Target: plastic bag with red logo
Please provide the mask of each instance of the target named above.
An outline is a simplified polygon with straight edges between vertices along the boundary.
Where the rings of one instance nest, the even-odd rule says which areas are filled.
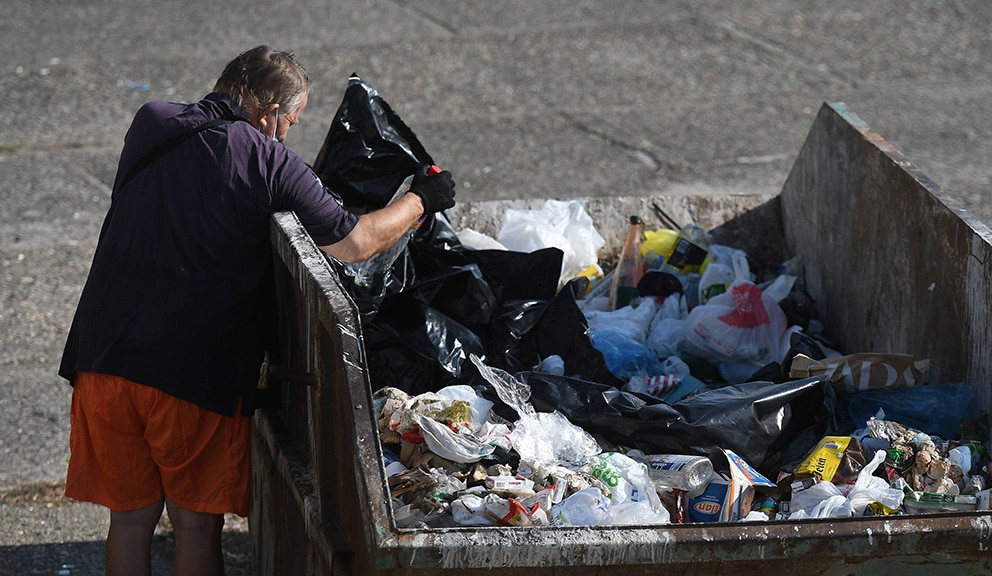
[[[781,360],[781,342],[788,325],[784,312],[772,297],[763,293],[751,280],[746,257],[741,254],[734,254],[735,280],[728,291],[711,298],[706,304],[695,307],[684,321],[682,347],[687,352],[712,363],[729,362],[751,362],[760,366]]]

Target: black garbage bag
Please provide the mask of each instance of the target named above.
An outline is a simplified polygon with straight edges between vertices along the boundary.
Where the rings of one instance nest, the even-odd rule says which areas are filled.
[[[332,121],[329,131],[314,163],[314,171],[324,184],[339,195],[344,205],[353,211],[364,212],[384,207],[407,177],[413,174],[420,166],[435,164],[413,132],[399,117],[373,87],[353,73],[350,77],[343,99]]]
[[[382,208],[388,204],[407,179],[421,166],[435,163],[414,134],[373,87],[353,74],[314,164],[315,172],[347,209],[360,214]],[[433,244],[444,247],[461,244],[441,213],[428,216],[418,229],[411,230],[390,248],[363,262],[352,264],[345,264],[329,258],[342,280],[344,286],[358,307],[362,319],[366,320],[375,315],[384,297],[403,291],[418,280],[417,270],[409,252],[409,244],[414,242]]]
[[[825,435],[829,435],[835,428],[833,387],[825,377],[817,377],[783,383],[752,382],[701,391],[672,404],[622,391],[614,387],[575,378],[560,377],[538,372],[519,373],[517,377],[531,388],[531,402],[537,411],[559,411],[576,425],[617,445],[639,449],[648,454],[687,454],[706,455],[715,448],[731,449],[769,477],[775,477],[781,466],[799,460]]]
[[[472,263],[477,265],[499,302],[498,308],[487,326],[464,322],[461,316],[452,315],[475,330],[484,343],[489,364],[512,373],[533,369],[547,356],[558,355],[564,359],[567,374],[579,374],[596,381],[618,386],[622,384],[608,369],[600,353],[593,347],[588,335],[588,324],[576,301],[584,293],[583,278],[575,279],[559,291],[558,285],[563,253],[558,248],[547,248],[528,253],[499,250],[438,249],[437,244],[415,243],[410,246],[419,274],[436,273],[448,267]]]
[[[527,253],[505,251],[439,250],[434,246],[410,246],[423,279],[403,292],[385,297],[375,317],[365,323],[364,336],[368,361],[374,385],[392,385],[414,394],[472,380],[462,372],[469,353],[474,353],[491,365],[512,373],[532,369],[545,357],[558,353],[565,361],[567,369],[618,384],[589,340],[585,318],[575,301],[575,292],[568,287],[556,293],[562,254],[556,247]]]
[[[555,296],[564,253],[558,248],[546,248],[527,253],[503,250],[478,250],[454,245],[446,237],[442,237],[441,224],[439,224],[437,237],[442,239],[434,241],[417,241],[410,246],[414,263],[419,274],[426,276],[441,273],[448,268],[466,265],[475,265],[500,301],[515,300],[549,300]]]
[[[453,377],[458,378],[461,373],[461,366],[470,353],[485,357],[485,350],[476,332],[477,328],[487,326],[497,305],[495,297],[476,265],[468,265],[460,267],[450,267],[403,292],[385,298],[375,319],[368,323],[366,330],[366,347],[375,352],[375,343],[382,343],[392,337],[417,354],[434,360]]]
[[[493,331],[494,318],[503,304],[499,299],[505,285],[514,281],[527,285],[532,293],[543,293],[548,289],[539,281],[529,283],[519,275],[522,270],[546,267],[550,261],[560,267],[561,251],[528,254],[503,252],[472,253],[460,254],[454,251],[438,250],[424,246],[419,250],[412,250],[421,272],[419,280],[404,291],[386,296],[374,317],[365,322],[364,336],[370,370],[374,382],[397,387],[412,394],[433,390],[461,381],[462,367],[471,352],[485,359],[494,348],[488,337]],[[517,262],[516,266],[499,264],[504,262]],[[516,290],[525,295],[527,288]],[[490,265],[494,260],[500,265]]]
[[[520,337],[517,346],[509,349],[508,354],[514,357],[530,359],[529,366],[535,366],[534,362],[553,355],[562,356],[566,375],[579,375],[583,378],[608,386],[621,387],[625,383],[610,371],[601,352],[594,347],[589,336],[588,321],[576,302],[584,292],[584,278],[571,281],[555,295],[532,328]],[[519,371],[506,368],[508,372],[514,373]]]
[[[366,349],[366,360],[374,390],[387,386],[393,386],[413,395],[436,390],[462,381],[462,368],[471,353],[485,357],[485,348],[475,333],[457,321],[418,299],[414,293],[400,293],[384,300],[381,314],[364,329],[363,337]]]

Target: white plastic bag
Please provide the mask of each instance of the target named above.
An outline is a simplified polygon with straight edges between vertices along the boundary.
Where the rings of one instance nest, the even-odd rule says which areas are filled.
[[[471,422],[473,429],[478,428],[488,421],[493,407],[493,402],[481,397],[471,386],[465,385],[452,385],[442,388],[436,392],[437,396],[447,399],[452,402],[461,400],[469,403],[471,411]]]
[[[552,525],[561,526],[586,526],[607,524],[610,506],[610,501],[599,488],[590,487],[579,491],[553,506],[550,512],[550,521]]]
[[[510,432],[505,424],[494,422],[490,417],[493,403],[479,396],[469,385],[452,385],[435,392],[428,392],[408,399],[389,417],[389,427],[401,435],[417,428],[431,452],[443,458],[460,463],[475,462],[493,453],[496,447],[508,449]],[[452,406],[456,402],[464,402],[468,404],[470,419],[454,429],[434,418],[436,414]]]
[[[734,264],[736,279],[728,292],[713,297],[707,304],[698,306],[691,311],[684,324],[682,345],[686,351],[713,363],[751,361],[762,365],[781,360],[778,354],[782,335],[788,326],[784,312],[773,299],[765,294],[751,280],[746,258],[735,253]]]
[[[791,511],[789,519],[818,518],[830,517],[839,507],[844,505],[847,499],[841,490],[833,483],[826,481],[821,481],[806,489],[798,491],[793,491],[790,506]],[[849,516],[849,509],[844,515]]]
[[[708,265],[706,269],[701,276],[699,284],[699,304],[705,304],[712,298],[727,291],[734,280],[734,273],[731,267],[717,262]]]
[[[763,288],[763,292],[777,302],[784,300],[793,290],[797,277],[792,275],[783,275],[776,276],[776,279]]]
[[[636,306],[625,306],[616,310],[602,311],[589,310],[584,313],[590,332],[595,332],[613,330],[630,337],[640,343],[644,344],[647,338],[649,327],[659,308],[654,299],[644,299]]]
[[[661,304],[657,306],[657,310],[648,327],[648,333],[645,343],[648,347],[655,351],[660,359],[678,355],[684,324],[685,314],[681,305],[682,298],[670,297],[664,299]]]
[[[903,491],[892,487],[883,479],[874,475],[875,470],[880,466],[885,459],[887,453],[883,450],[877,450],[873,458],[860,472],[853,488],[848,495],[853,515],[862,516],[867,506],[876,502],[891,510],[898,510],[902,504],[905,495]]]
[[[487,513],[485,500],[479,495],[470,493],[460,496],[451,503],[451,511],[455,524],[462,526],[495,526],[499,525],[499,521]]]
[[[414,418],[420,429],[421,434],[431,452],[445,459],[460,463],[469,463],[476,462],[493,453],[496,446],[452,431],[448,426],[429,417],[414,413]]]
[[[814,507],[810,514],[811,518],[837,518],[850,517],[852,514],[849,500],[844,495],[836,495],[828,498]]]
[[[457,233],[459,241],[465,246],[478,250],[482,250],[486,249],[493,250],[507,250],[507,247],[496,240],[487,235],[470,228],[465,228]]]
[[[664,318],[653,324],[647,339],[646,345],[653,350],[661,358],[665,358],[678,355],[684,327],[684,320],[668,318]]]
[[[646,501],[630,501],[610,506],[607,522],[611,525],[636,525],[659,524],[667,524],[671,522],[671,515],[664,507],[654,508]]]
[[[839,487],[829,481],[822,481],[807,489],[793,493],[791,502],[792,512],[789,519],[820,518],[862,516],[868,505],[877,502],[892,510],[898,510],[903,503],[904,492],[896,488],[892,488],[885,480],[874,475],[875,470],[881,465],[886,456],[886,451],[878,450],[871,461],[860,471],[853,487],[846,493]]]
[[[598,263],[598,251],[606,242],[595,229],[591,218],[585,211],[582,203],[576,200],[568,201],[547,200],[542,210],[507,210],[504,217],[504,222],[496,240],[511,250],[529,253],[542,248],[553,247],[561,249],[564,253],[561,275],[562,282],[566,281],[587,268]]]

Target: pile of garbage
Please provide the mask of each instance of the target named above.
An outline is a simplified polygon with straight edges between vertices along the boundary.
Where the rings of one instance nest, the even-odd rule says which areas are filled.
[[[569,338],[586,337],[616,381],[605,385],[573,371],[573,356],[547,355],[516,375],[485,363],[480,355],[468,355],[476,371],[465,382],[418,394],[387,385],[375,392],[379,431],[397,523],[403,527],[652,524],[784,520],[989,509],[989,459],[972,388],[964,384],[929,384],[930,362],[899,353],[842,355],[831,349],[812,311],[812,299],[799,288],[796,261],[779,266],[774,278],[758,285],[741,250],[707,244],[696,278],[665,265],[683,234],[667,231],[676,242],[648,246],[638,258],[643,282],[623,306],[610,301],[609,290],[618,269],[593,283],[582,261],[573,266],[574,281],[586,288],[570,291],[586,327]]]
[[[634,215],[616,268],[605,274],[597,261],[603,241],[579,201],[548,201],[542,210],[509,210],[497,239],[469,229],[456,232],[442,213],[431,217],[384,255],[354,266],[331,261],[361,313],[366,355],[395,522],[401,527],[658,524],[790,520],[989,509],[988,432],[968,383],[930,383],[930,362],[896,351],[834,351],[804,284],[802,260],[757,264],[742,250],[713,242],[708,232],[692,224],[681,226],[657,208],[662,227],[646,231],[644,219]],[[358,212],[386,204],[418,166],[435,162],[369,85],[354,77],[314,170],[342,193],[341,203]],[[376,122],[349,117],[364,114]]]

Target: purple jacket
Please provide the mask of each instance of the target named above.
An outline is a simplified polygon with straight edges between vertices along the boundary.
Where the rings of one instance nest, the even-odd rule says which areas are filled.
[[[207,120],[224,116],[238,121],[202,131],[157,159],[114,194],[67,340],[58,374],[70,380],[77,371],[103,372],[148,385],[224,415],[234,414],[243,392],[255,386],[267,341],[274,332],[272,265],[269,240],[270,215],[279,210],[294,210],[318,246],[331,244],[345,237],[356,225],[357,216],[342,208],[298,154],[264,136],[249,124],[247,114],[228,95],[213,93],[194,105],[152,101],[139,109],[126,136],[118,168],[118,182],[136,162],[157,145]]]

